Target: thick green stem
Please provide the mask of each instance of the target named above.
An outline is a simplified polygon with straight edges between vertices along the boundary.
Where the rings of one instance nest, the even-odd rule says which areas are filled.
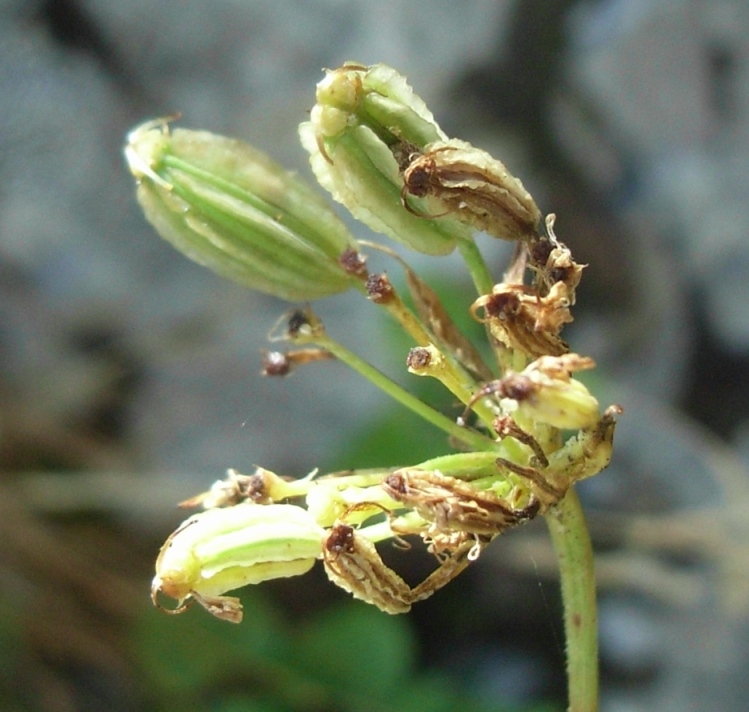
[[[598,651],[596,595],[592,546],[583,511],[578,497],[574,489],[570,489],[566,496],[547,514],[546,519],[559,564],[567,650],[567,665],[569,712],[596,712],[598,708]]]

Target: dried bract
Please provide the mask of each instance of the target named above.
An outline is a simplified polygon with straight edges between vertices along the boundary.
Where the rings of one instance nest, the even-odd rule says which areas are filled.
[[[407,264],[403,263],[408,287],[416,309],[420,317],[429,327],[434,336],[442,352],[452,353],[456,361],[463,365],[467,370],[475,374],[482,380],[488,380],[492,378],[492,372],[484,361],[482,355],[472,342],[465,336],[455,323],[443,304],[437,292],[425,281],[418,276]]]

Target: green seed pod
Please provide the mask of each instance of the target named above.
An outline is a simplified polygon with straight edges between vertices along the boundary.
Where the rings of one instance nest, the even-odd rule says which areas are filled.
[[[379,136],[389,146],[403,142],[419,149],[432,142],[447,139],[422,99],[416,95],[404,77],[392,68],[382,64],[366,67],[353,63],[347,63],[338,69],[327,71],[325,78],[318,83],[316,90],[317,110],[323,112],[319,126],[325,136],[332,136],[343,130],[342,116],[350,126],[356,123],[367,126]]]
[[[233,507],[210,509],[190,517],[169,537],[159,553],[156,564],[156,575],[152,583],[152,600],[156,603],[158,593],[178,600],[178,607],[170,612],[182,612],[188,599],[194,599],[217,617],[234,622],[242,621],[241,605],[237,598],[221,596],[225,592],[269,579],[294,576],[306,573],[321,554],[326,533],[302,507],[285,504],[240,504]]]
[[[620,405],[611,405],[604,412],[600,420],[591,428],[583,430],[566,441],[564,445],[549,456],[549,465],[545,472],[551,480],[558,482],[574,482],[591,477],[599,473],[607,467],[612,456],[616,417],[623,412]]]
[[[321,185],[356,218],[370,227],[417,251],[434,255],[449,254],[459,239],[469,238],[471,231],[466,226],[449,218],[432,220],[405,210],[403,202],[403,164],[411,153],[418,152],[429,143],[447,139],[422,101],[415,95],[402,76],[388,67],[377,65],[370,68],[349,64],[327,74],[317,87],[317,103],[311,113],[311,120],[300,125],[301,142],[309,153],[312,169]]]
[[[125,153],[130,169],[138,183],[137,196],[146,217],[161,235],[190,258],[220,274],[251,288],[291,301],[305,301],[341,292],[353,286],[355,277],[347,273],[337,260],[345,251],[357,248],[357,244],[344,225],[320,196],[299,179],[248,144],[207,132],[179,129],[169,132],[165,120],[143,124],[129,134]]]

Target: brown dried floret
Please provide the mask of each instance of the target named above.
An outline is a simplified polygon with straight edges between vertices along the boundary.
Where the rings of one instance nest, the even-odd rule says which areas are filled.
[[[373,543],[363,536],[358,536],[354,528],[346,523],[337,523],[331,530],[323,548],[323,560],[326,572],[331,581],[357,598],[378,607],[382,611],[393,614],[404,613],[410,610],[412,593],[411,588],[391,569],[384,564]]]
[[[477,558],[481,550],[490,540],[489,538],[475,537],[469,537],[464,534],[461,539],[446,549],[447,556],[438,556],[441,562],[440,566],[436,569],[423,581],[412,589],[410,599],[412,603],[424,600],[458,576],[471,562]]]
[[[383,273],[377,273],[369,275],[366,281],[366,289],[367,295],[374,303],[381,304],[385,304],[391,301],[395,298],[395,291],[387,275]]]
[[[413,347],[407,355],[406,364],[409,370],[417,372],[428,368],[432,360],[432,352],[427,347]]]
[[[204,509],[233,506],[249,500],[256,504],[268,504],[289,498],[288,482],[294,482],[293,479],[281,477],[271,471],[261,467],[256,467],[255,472],[250,475],[241,474],[232,468],[228,469],[226,477],[213,483],[210,490],[178,503],[180,508],[191,508],[200,506]]]
[[[569,292],[564,282],[556,282],[545,296],[541,296],[533,289],[525,285],[500,283],[495,286],[491,294],[485,295],[476,300],[471,308],[471,313],[477,320],[487,324],[493,337],[508,348],[521,351],[532,358],[547,355],[559,356],[568,352],[569,346],[559,335],[564,325],[573,321],[570,311]],[[484,308],[483,317],[478,316],[478,310]]]
[[[424,581],[412,588],[407,584],[391,569],[384,564],[373,543],[348,524],[339,521],[331,530],[323,550],[323,560],[326,572],[331,581],[359,599],[376,606],[386,613],[395,614],[409,612],[412,603],[426,599],[461,573],[477,555],[478,551],[488,542],[488,538],[470,537],[463,533],[456,537],[452,546],[444,550],[439,558],[440,564]]]
[[[339,263],[347,273],[364,278],[367,277],[366,258],[360,251],[350,248],[341,253],[339,257]]]
[[[532,198],[519,179],[515,178],[504,165],[486,152],[460,140],[453,140],[430,143],[422,153],[413,153],[403,173],[402,202],[411,213],[431,218],[449,215],[500,239],[528,241],[538,236],[541,213]],[[438,207],[436,214],[423,213],[409,205],[409,196],[420,198],[430,196]]]
[[[512,527],[535,517],[539,510],[539,505],[535,498],[516,490],[517,499],[512,495],[506,499],[490,491],[478,490],[469,483],[437,472],[414,469],[400,469],[384,478],[382,486],[391,498],[416,511],[425,519],[433,523],[427,533],[428,536],[461,532],[481,537],[493,537]]]
[[[180,502],[178,506],[182,508],[190,508],[201,506],[205,509],[236,505],[248,499],[257,503],[268,503],[267,495],[266,480],[264,476],[265,471],[260,468],[253,475],[244,475],[230,468],[225,479],[215,481],[209,491],[200,494]]]
[[[540,238],[532,243],[529,248],[529,254],[528,267],[536,273],[535,283],[540,295],[547,295],[558,281],[563,283],[566,289],[566,297],[571,307],[575,302],[575,291],[581,280],[582,272],[586,265],[579,265],[573,260],[570,250],[562,243],[557,240],[553,230],[555,215],[551,214],[546,217],[546,225],[547,235]]]

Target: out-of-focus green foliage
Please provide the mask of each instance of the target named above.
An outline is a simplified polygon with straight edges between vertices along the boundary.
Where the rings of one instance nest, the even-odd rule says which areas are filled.
[[[409,618],[388,616],[370,607],[352,600],[321,611],[293,625],[265,598],[261,589],[251,588],[241,592],[246,614],[242,626],[229,626],[196,610],[180,617],[179,622],[155,610],[146,610],[134,630],[133,649],[150,697],[146,702],[150,709],[186,712],[355,712],[488,712],[497,709],[470,700],[457,681],[435,672],[417,670],[418,647]]]

